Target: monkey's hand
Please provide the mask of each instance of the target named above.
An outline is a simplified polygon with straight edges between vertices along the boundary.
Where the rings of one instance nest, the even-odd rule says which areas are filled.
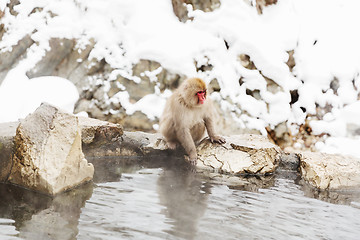
[[[192,156],[191,155],[189,156],[185,156],[186,161],[190,163],[190,165],[195,166],[196,166],[197,162],[197,154]]]
[[[212,136],[211,138],[210,136],[210,141],[213,143],[218,143],[222,144],[226,143],[226,142],[225,138],[224,138],[220,136]]]
[[[177,144],[173,142],[167,142],[167,145],[169,149],[174,150],[177,148]]]
[[[192,166],[196,166],[197,164],[197,158],[193,159],[190,159],[189,162]]]

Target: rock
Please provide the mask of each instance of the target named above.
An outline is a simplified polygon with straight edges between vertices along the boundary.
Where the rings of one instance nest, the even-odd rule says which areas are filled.
[[[197,168],[202,169],[233,174],[261,174],[259,175],[269,174],[274,172],[278,164],[281,151],[280,148],[273,144],[266,138],[259,135],[246,134],[242,135],[236,135],[226,138],[227,143],[223,145],[213,144],[207,139],[203,140],[197,148],[198,154]],[[120,142],[116,143],[119,151],[106,152],[112,156],[150,156],[173,153],[174,154],[183,155],[184,151],[180,148],[175,151],[168,150],[166,144],[161,138],[160,134],[154,134],[138,132],[125,132]]]
[[[290,72],[292,72],[294,67],[295,67],[296,63],[295,62],[294,54],[294,50],[289,50],[291,51],[287,51],[287,52],[289,56],[288,61],[285,63],[288,65]]]
[[[213,144],[207,139],[203,140],[197,148],[198,152],[198,160],[197,167],[201,168],[210,169],[226,173],[235,174],[269,174],[274,172],[279,162],[281,151],[279,147],[271,143],[267,138],[260,135],[245,134],[243,135],[234,135],[226,138],[226,143],[222,145],[217,144]]]
[[[159,73],[158,78],[160,85],[160,90],[163,91],[166,89],[175,90],[180,84],[183,81],[187,78],[185,75],[181,75],[173,73],[165,69],[163,69],[163,71]]]
[[[108,155],[108,152],[112,149],[111,145],[116,145],[116,142],[119,142],[121,137],[123,134],[123,129],[121,125],[107,122],[95,119],[84,117],[79,117],[79,124],[81,128],[82,144],[82,149],[86,156],[104,156]]]
[[[102,110],[95,104],[91,104],[87,106],[86,105],[86,110],[84,109],[78,108],[78,106],[84,106],[84,104],[89,103],[87,102],[93,103],[93,101],[83,101],[82,100],[81,105],[77,104],[74,112],[77,113],[82,111],[86,111],[88,113],[89,117],[105,120],[105,116]]]
[[[279,167],[285,170],[298,170],[298,169],[300,165],[300,158],[298,154],[292,153],[285,153],[287,154],[282,154],[280,158],[280,162]]]
[[[257,69],[253,61],[251,60],[249,55],[245,54],[240,54],[238,57],[239,60],[242,66],[250,70],[255,70]]]
[[[360,186],[360,159],[355,157],[338,155],[339,154],[331,154],[311,152],[303,152],[299,154],[300,158],[300,171],[303,177],[308,183],[314,187],[324,190],[326,189],[331,190],[349,188],[357,187]]]
[[[263,175],[270,174],[274,172],[279,162],[280,156],[282,152],[279,147],[273,144],[265,137],[259,135],[245,134],[226,137],[227,143],[223,145],[217,144],[212,144],[208,139],[204,139],[197,148],[198,154],[198,158],[197,167],[200,169],[232,174],[254,174]],[[121,137],[114,141],[109,142],[93,141],[91,147],[84,147],[84,152],[87,157],[122,156],[146,157],[157,156],[166,156],[170,154],[174,157],[178,156],[183,157],[185,153],[181,147],[174,151],[168,149],[160,134],[155,134],[140,132],[129,132],[125,131]],[[83,137],[83,144],[85,140]]]
[[[94,91],[93,96],[94,99],[100,102],[104,102],[105,100],[105,94],[104,87],[100,87],[95,90],[97,91]]]
[[[293,145],[293,142],[291,134],[286,122],[282,122],[277,125],[272,129],[270,127],[266,127],[267,133],[268,131],[268,136],[279,146],[282,148],[285,148],[289,146]]]
[[[48,104],[43,104],[32,114],[28,115],[25,119],[21,121],[16,131],[16,135],[14,141],[15,146],[13,160],[13,166],[8,181],[11,183],[49,195],[53,195],[62,192],[89,181],[93,179],[94,168],[83,156],[81,144],[81,134],[78,122],[78,118],[70,114],[64,112]]]
[[[32,70],[27,72],[27,77],[32,78],[43,76],[53,75],[53,74],[56,70],[57,66],[61,64],[66,57],[72,52],[74,45],[75,47],[75,42],[74,40],[64,39],[57,39],[57,38],[49,40],[50,50],[46,52],[45,56],[40,60]]]
[[[14,143],[13,140],[16,133],[16,129],[19,123],[17,122],[11,122],[9,123],[0,123],[0,182],[6,182],[7,179],[10,173],[12,164],[12,156],[14,147]]]
[[[189,19],[186,4],[191,4],[194,10],[201,10],[205,12],[209,12],[214,10],[220,7],[221,3],[220,0],[172,0],[173,10],[175,14],[179,19],[181,22],[185,22]]]
[[[153,130],[153,125],[156,123],[158,123],[158,119],[156,118],[157,121],[153,120],[150,120],[143,112],[137,111],[131,115],[124,117],[122,118],[124,119],[119,120],[119,123],[123,125],[125,129],[138,130],[149,131]]]
[[[11,67],[15,65],[26,52],[26,51],[34,42],[29,35],[25,35],[17,44],[17,45],[13,46],[11,51],[7,52],[1,52],[0,55],[0,84],[1,84],[7,73],[11,68]]]
[[[340,86],[340,84],[339,80],[335,77],[334,78],[330,83],[330,90],[331,88],[336,96],[338,94],[338,90]]]
[[[277,0],[256,0],[256,8],[258,12],[258,14],[262,14],[263,12],[264,7],[265,7],[269,5],[276,4],[277,2]]]
[[[97,79],[99,78],[104,79],[104,71],[106,64],[105,60],[101,60],[99,61],[95,59],[84,59],[80,64],[76,64],[76,68],[72,71],[69,74],[67,78],[68,79],[75,84],[79,91],[80,93],[83,89],[87,89],[92,87],[92,79]],[[65,59],[68,59],[72,57],[72,55],[68,55],[70,56]],[[58,66],[62,68],[62,65]],[[63,69],[64,72],[67,69]],[[92,50],[92,48],[88,50]],[[61,75],[60,72],[59,75]]]
[[[113,142],[119,139],[123,134],[123,129],[121,125],[103,121],[91,118],[83,117],[78,117],[81,130],[82,142],[85,144],[89,144],[100,141],[104,143],[110,141],[108,142]]]
[[[129,94],[130,98],[131,101],[135,102],[139,100],[146,95],[154,93],[154,88],[156,84],[155,82],[151,82],[150,80],[146,79],[142,79],[139,83],[135,83],[135,82],[126,78],[120,76],[116,81],[117,81],[124,86],[126,86],[126,90]]]
[[[140,131],[136,132],[132,132],[124,131],[122,135],[112,141],[102,141],[107,137],[94,138],[91,143],[88,144],[86,138],[87,137],[83,138],[83,149],[84,153],[87,158],[98,157],[118,156],[127,157],[137,157],[152,156],[162,154],[162,155],[166,154],[167,149],[165,143],[161,140],[161,136],[158,134],[145,133]],[[120,129],[116,130],[115,126],[120,126],[114,124],[106,125],[110,123],[102,121],[98,121],[98,124],[103,125],[99,128],[110,128],[114,131],[120,132]]]
[[[273,80],[263,75],[263,76],[267,83],[267,90],[272,93],[275,94],[279,92],[283,92],[283,90],[281,86],[279,85]]]
[[[70,81],[71,76],[82,63],[87,61],[88,58],[91,50],[92,50],[95,44],[94,40],[90,39],[89,43],[85,46],[82,48],[76,47],[62,60],[58,66],[57,65],[53,74],[54,75],[69,79]],[[80,79],[85,77],[87,73],[84,72],[82,76],[77,78],[77,81],[75,79],[71,79],[74,83],[76,86],[76,83]]]
[[[79,100],[78,100],[75,105],[74,108],[74,112],[75,114],[85,111],[83,112],[87,112],[88,108],[89,110],[91,105],[91,100],[88,100],[84,98],[83,98]]]
[[[211,92],[220,92],[221,90],[220,84],[219,83],[217,79],[212,79],[209,84],[208,87],[209,88]]]
[[[136,142],[139,149],[144,155],[154,155],[162,153],[169,151],[167,147],[166,143],[162,138],[161,134],[158,133],[154,134],[149,133],[145,133],[137,134],[140,132],[127,132],[126,134],[127,140],[132,142]]]
[[[185,22],[189,19],[188,14],[188,12],[186,6],[184,4],[184,0],[172,0],[173,11],[176,16],[178,17],[179,21],[184,22]]]

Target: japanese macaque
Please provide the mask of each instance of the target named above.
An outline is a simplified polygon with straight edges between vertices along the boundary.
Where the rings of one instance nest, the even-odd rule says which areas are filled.
[[[205,127],[211,141],[212,142],[221,143],[225,143],[225,139],[215,133],[214,124],[214,120],[216,113],[211,99],[207,99],[207,91],[205,82],[198,78],[190,78],[185,80],[167,101],[164,111],[160,120],[160,132],[164,137],[170,149],[175,149],[179,143],[181,144],[189,156],[190,163],[196,166],[197,156],[196,147],[195,145],[204,137]]]

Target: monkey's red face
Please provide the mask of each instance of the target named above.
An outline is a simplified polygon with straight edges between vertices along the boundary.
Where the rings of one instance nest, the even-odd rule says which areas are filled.
[[[200,104],[204,104],[206,97],[206,90],[202,90],[204,91],[198,91],[196,94],[198,98],[198,103]]]
[[[179,89],[180,92],[182,96],[184,102],[186,106],[191,108],[196,107],[202,107],[207,104],[205,104],[206,99],[207,95],[206,85],[204,81],[202,79],[198,78],[189,78],[183,83]]]

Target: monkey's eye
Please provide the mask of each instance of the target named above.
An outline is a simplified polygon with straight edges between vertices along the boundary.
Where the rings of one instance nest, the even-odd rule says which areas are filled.
[[[204,91],[198,91],[197,94],[205,94],[206,92],[206,90],[202,90]]]

